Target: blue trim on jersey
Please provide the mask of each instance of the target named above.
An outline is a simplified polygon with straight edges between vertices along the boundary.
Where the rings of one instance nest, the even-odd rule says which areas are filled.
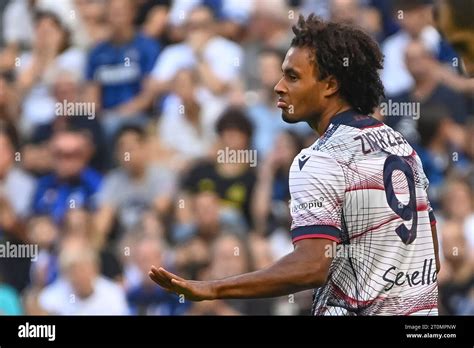
[[[329,225],[312,225],[310,226],[303,226],[294,228],[291,232],[291,236],[293,240],[300,237],[308,235],[326,235],[341,240],[341,231],[339,228]]]
[[[362,115],[358,113],[353,110],[348,110],[335,115],[331,120],[331,124],[335,126],[340,124],[360,129],[368,127],[382,125],[383,123],[372,117],[367,115]]]
[[[436,219],[433,211],[430,211],[429,214],[429,219],[431,224],[435,224],[437,221]]]

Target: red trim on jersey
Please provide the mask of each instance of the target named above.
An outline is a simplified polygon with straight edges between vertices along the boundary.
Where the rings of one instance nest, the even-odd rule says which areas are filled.
[[[363,307],[372,305],[374,302],[378,301],[382,301],[386,298],[385,297],[381,295],[377,295],[374,299],[366,300],[361,300],[355,299],[351,297],[344,293],[342,289],[339,288],[336,284],[332,284],[335,291],[338,296],[340,297],[350,305],[359,307],[359,306]]]
[[[379,127],[384,126],[383,122],[382,124],[378,124],[365,127],[359,129],[363,130],[364,129],[375,128]]]
[[[422,310],[429,309],[438,308],[438,305],[436,304],[428,304],[426,305],[422,305],[414,308],[408,312],[403,314],[406,315],[404,316],[410,315],[414,313],[418,312]]]
[[[292,240],[293,242],[294,243],[300,240],[307,239],[315,239],[319,238],[324,239],[328,239],[334,241],[338,243],[340,242],[340,239],[330,235],[324,234],[304,234],[306,235],[299,236],[295,238]]]

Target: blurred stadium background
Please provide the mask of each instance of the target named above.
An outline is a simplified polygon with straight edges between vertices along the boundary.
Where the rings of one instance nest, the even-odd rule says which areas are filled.
[[[376,111],[375,115],[405,135],[417,149],[431,184],[429,194],[436,213],[441,247],[440,312],[444,314],[474,314],[474,158],[473,87],[462,75],[463,67],[455,52],[435,28],[431,1],[417,0],[0,0],[0,238],[4,246],[35,245],[39,249],[34,261],[25,257],[0,257],[0,314],[84,314],[195,315],[310,314],[311,291],[275,299],[192,303],[164,292],[146,277],[150,265],[163,265],[179,274],[196,279],[220,278],[263,267],[291,250],[288,180],[288,169],[296,153],[316,140],[316,136],[306,124],[288,125],[282,122],[272,88],[281,77],[280,66],[291,39],[291,24],[302,14],[317,13],[321,17],[362,27],[379,42],[385,55],[385,67],[381,74],[386,89],[387,105],[404,105],[407,101],[420,108],[418,113]],[[217,150],[227,149],[257,151],[256,167],[247,162],[218,161]]]

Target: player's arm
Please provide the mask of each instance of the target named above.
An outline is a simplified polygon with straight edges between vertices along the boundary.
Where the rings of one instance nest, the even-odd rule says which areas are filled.
[[[196,281],[186,280],[171,273],[161,268],[152,267],[149,277],[165,289],[182,295],[191,300],[206,300],[236,298],[242,299],[247,298],[272,297],[285,295],[323,285],[326,281],[332,258],[326,256],[326,250],[334,243],[328,239],[304,239],[296,242],[294,251],[279,260],[265,269],[213,281]]]

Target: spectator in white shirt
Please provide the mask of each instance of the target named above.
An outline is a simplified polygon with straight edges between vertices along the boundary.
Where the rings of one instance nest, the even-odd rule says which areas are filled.
[[[83,52],[70,46],[70,36],[69,32],[58,17],[52,12],[40,12],[36,15],[35,22],[35,37],[34,46],[32,51],[21,56],[19,62],[17,83],[18,93],[23,98],[23,105],[22,130],[27,133],[33,129],[36,125],[47,123],[53,119],[55,115],[55,101],[49,87],[55,70],[83,71],[84,67],[85,57]]]
[[[218,99],[214,97],[208,90],[201,88],[197,85],[196,71],[188,69],[178,71],[173,84],[173,94],[165,98],[162,115],[159,120],[159,138],[164,147],[171,151],[174,157],[173,162],[180,169],[179,162],[188,162],[192,159],[205,157],[211,154],[211,150],[216,139],[215,128],[215,123],[226,105]]]
[[[94,250],[83,237],[75,236],[70,236],[63,241],[59,259],[61,273],[61,277],[42,291],[39,296],[39,304],[41,308],[49,314],[62,315],[126,315],[129,313],[124,290],[117,284],[99,274],[98,257]]]
[[[147,92],[155,96],[170,90],[173,79],[179,70],[188,68],[195,69],[198,73],[200,83],[216,96],[225,95],[235,87],[235,83],[238,78],[242,61],[242,50],[239,45],[215,34],[215,21],[211,10],[205,6],[197,6],[190,12],[185,24],[186,32],[186,37],[184,42],[167,47],[160,55],[151,74],[151,79]]]

